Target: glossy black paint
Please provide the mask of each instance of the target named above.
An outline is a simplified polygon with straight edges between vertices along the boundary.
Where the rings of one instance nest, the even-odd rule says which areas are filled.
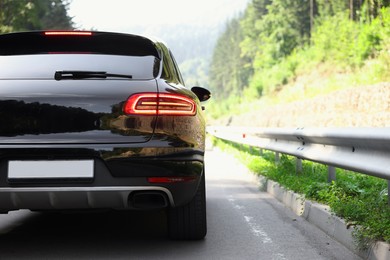
[[[195,86],[191,88],[191,91],[195,93],[198,98],[201,102],[209,100],[211,98],[211,94],[208,90],[201,87]]]
[[[146,81],[109,81],[102,80],[58,81],[52,80],[0,80],[0,144],[15,143],[117,143],[146,142],[152,137],[156,116],[141,117],[123,115],[122,106],[132,92],[157,91],[156,80]]]
[[[171,190],[176,206],[183,205],[190,201],[195,194],[204,166],[205,134],[205,123],[198,95],[203,92],[201,100],[206,100],[205,95],[211,94],[198,88],[194,92],[186,88],[173,56],[164,44],[137,36],[106,33],[96,33],[96,46],[91,49],[90,44],[95,39],[64,37],[52,38],[46,43],[41,31],[36,33],[0,35],[0,56],[25,55],[32,55],[36,52],[42,53],[59,52],[90,52],[104,54],[109,59],[110,55],[155,55],[155,63],[152,67],[154,79],[97,79],[55,80],[54,71],[42,73],[44,78],[26,78],[21,69],[21,78],[13,71],[8,76],[0,75],[0,187],[47,187],[146,186],[156,185],[147,182],[147,177],[198,176],[197,180],[191,182],[170,184],[156,184]],[[61,159],[93,159],[95,163],[95,178],[89,181],[71,180],[30,180],[14,183],[7,180],[8,160],[59,160]],[[123,114],[123,105],[131,94],[143,92],[178,93],[192,98],[197,103],[197,112],[195,116],[132,116]],[[125,43],[135,41],[133,50],[117,50],[127,48]],[[56,68],[56,70],[68,70],[72,68]],[[33,43],[40,47],[27,47]],[[118,43],[118,47],[112,47],[113,42]],[[39,64],[29,64],[28,66],[39,66]],[[4,206],[0,205],[0,209],[7,210]],[[18,46],[12,46],[16,41]],[[7,66],[0,63],[0,67]]]

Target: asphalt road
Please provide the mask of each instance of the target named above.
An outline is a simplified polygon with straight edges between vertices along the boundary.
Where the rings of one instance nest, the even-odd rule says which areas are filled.
[[[246,170],[231,157],[214,149],[207,152],[207,187],[208,235],[204,241],[172,241],[166,238],[165,212],[137,212],[123,213],[101,212],[97,213],[47,214],[19,211],[0,216],[0,259],[275,259],[279,260],[290,259],[342,259],[346,260],[359,258],[312,225],[294,214],[266,193],[259,192],[255,186],[250,183]]]

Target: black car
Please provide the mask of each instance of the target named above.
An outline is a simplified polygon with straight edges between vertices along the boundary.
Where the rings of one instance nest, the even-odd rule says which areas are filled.
[[[200,87],[186,88],[174,57],[164,43],[137,35],[102,32],[70,31],[4,33],[0,38],[0,212],[5,213],[12,210],[29,209],[36,211],[52,211],[102,209],[123,210],[167,210],[169,236],[174,239],[202,239],[206,234],[206,212],[204,158],[205,144],[205,123],[201,103],[210,98],[210,91]]]

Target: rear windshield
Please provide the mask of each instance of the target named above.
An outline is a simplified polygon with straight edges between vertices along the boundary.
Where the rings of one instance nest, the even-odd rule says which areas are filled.
[[[131,75],[133,79],[151,79],[157,76],[159,69],[159,54],[151,40],[140,36],[124,34],[93,32],[90,36],[68,35],[47,35],[43,32],[29,32],[27,33],[17,33],[0,35],[0,79],[53,79],[56,71],[96,71],[114,74]]]
[[[56,71],[102,71],[113,74],[131,75],[133,79],[145,80],[152,79],[156,76],[155,71],[158,64],[157,59],[153,56],[130,56],[110,55],[88,54],[37,54],[35,55],[16,55],[0,56],[0,79],[54,79],[54,75]]]

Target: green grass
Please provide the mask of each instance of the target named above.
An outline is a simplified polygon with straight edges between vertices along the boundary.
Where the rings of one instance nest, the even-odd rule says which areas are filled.
[[[334,214],[346,220],[348,223],[356,226],[355,230],[353,234],[358,248],[367,248],[372,242],[379,241],[384,241],[390,244],[390,206],[388,205],[387,190],[387,181],[374,177],[340,169],[336,169],[336,181],[329,183],[327,181],[327,166],[307,161],[303,161],[303,171],[297,175],[295,165],[295,158],[290,156],[282,155],[279,163],[275,164],[275,157],[273,152],[264,151],[262,156],[259,156],[259,150],[245,146],[213,138],[213,143],[225,151],[231,153],[249,168],[253,172],[266,177],[277,182],[286,188],[303,195],[308,199],[329,205]]]

